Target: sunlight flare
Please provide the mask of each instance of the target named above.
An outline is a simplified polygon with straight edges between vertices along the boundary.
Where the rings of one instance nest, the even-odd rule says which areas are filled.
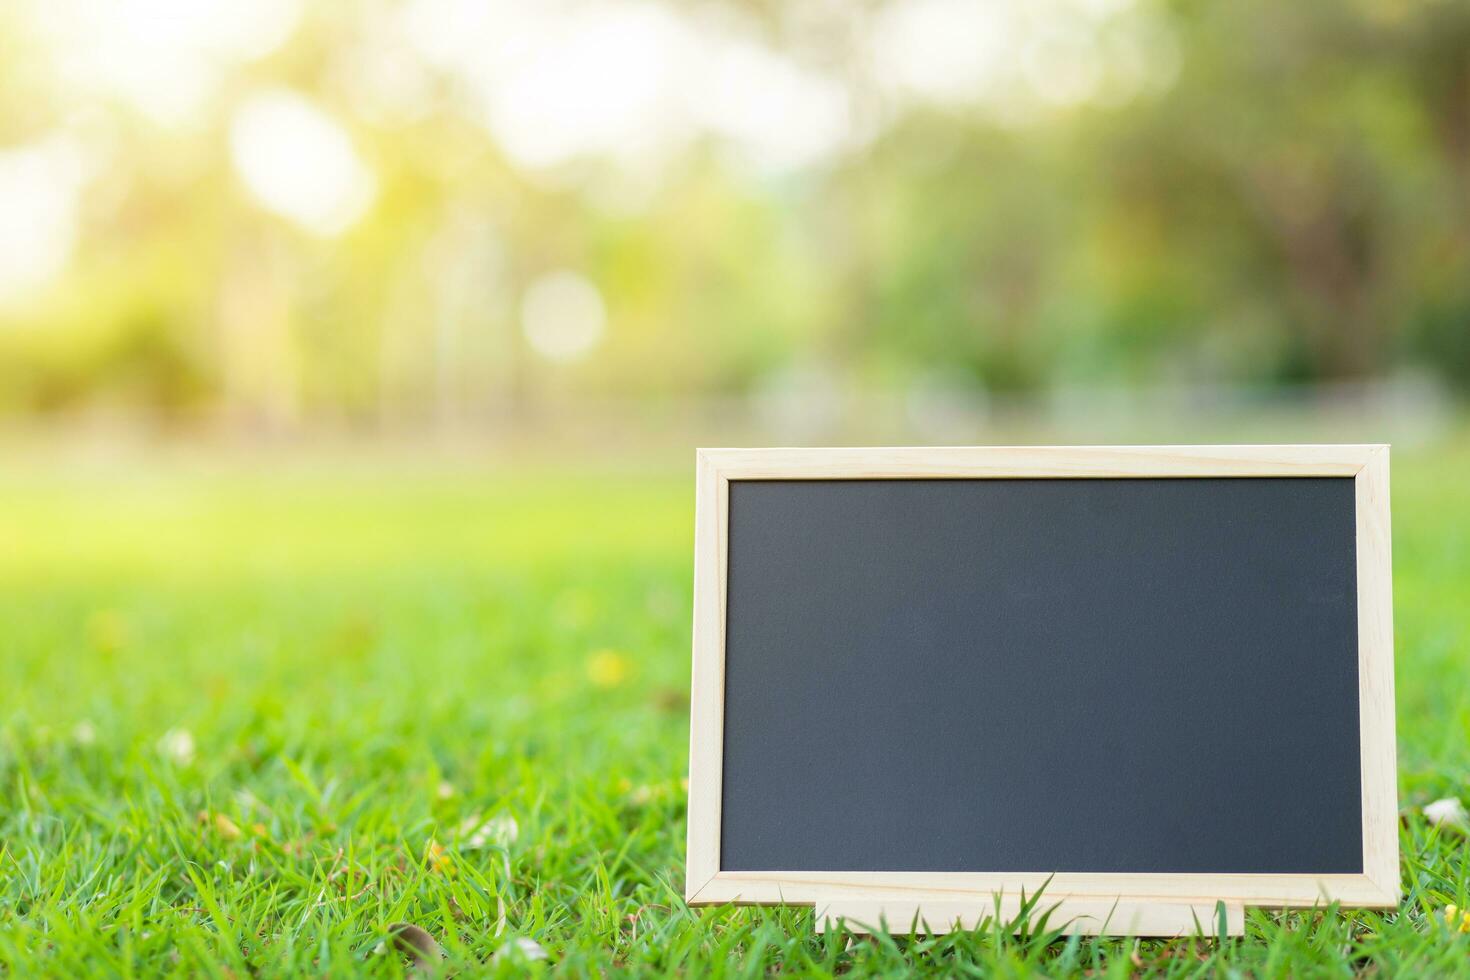
[[[351,138],[342,125],[306,97],[281,87],[253,95],[235,114],[230,131],[231,156],[237,173],[258,204],[323,238],[337,236],[351,228],[367,213],[376,195],[376,178],[355,150]]]

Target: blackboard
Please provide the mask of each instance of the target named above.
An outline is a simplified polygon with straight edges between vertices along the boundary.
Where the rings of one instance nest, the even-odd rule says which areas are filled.
[[[819,918],[923,908],[946,916],[1045,885],[1081,910],[1124,901],[1154,917],[1152,929],[1189,928],[1200,909],[1253,904],[1393,906],[1399,897],[1387,446],[1189,447],[700,450],[698,455],[687,898],[691,903],[812,903]]]
[[[740,481],[730,486],[722,864],[729,870],[795,870],[1352,873],[1362,870],[1353,480],[1344,478],[1269,479]],[[824,735],[844,730],[840,747]]]

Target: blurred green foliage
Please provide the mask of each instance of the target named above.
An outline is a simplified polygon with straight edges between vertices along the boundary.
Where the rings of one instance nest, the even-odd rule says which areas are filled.
[[[1015,4],[1009,20],[973,38],[976,60],[1020,65],[1014,78],[949,99],[903,92],[873,49],[892,48],[899,7],[919,6],[967,31],[964,0],[824,5],[586,5],[590,35],[593,60],[551,48],[523,85],[445,47],[462,32],[490,64],[522,39],[475,20],[472,4],[357,2],[303,8],[284,3],[272,42],[226,56],[206,31],[157,52],[209,49],[198,72],[165,79],[159,91],[194,107],[154,112],[134,83],[155,49],[141,46],[125,72],[83,7],[32,1],[0,11],[0,206],[0,323],[0,412],[21,416],[121,410],[171,420],[410,422],[446,417],[504,417],[578,399],[662,400],[745,394],[790,370],[813,368],[851,384],[899,387],[936,374],[980,390],[1034,392],[1062,384],[1275,384],[1367,379],[1405,367],[1470,385],[1470,6],[1450,0],[1341,0]],[[649,85],[651,113],[615,130],[596,96],[638,67],[640,55],[619,48],[643,36],[715,44],[738,34],[746,62],[769,74],[730,73],[679,103],[702,122],[656,153],[642,152],[681,76],[663,73]],[[552,270],[571,270],[597,289],[607,317],[575,357],[542,357],[522,306],[528,288]],[[283,93],[313,111],[351,143],[345,163],[295,187],[303,140],[256,147],[242,119],[263,93]],[[763,134],[772,117],[781,161],[750,166],[732,133]],[[311,207],[360,177],[372,200],[347,219]],[[157,2],[126,23],[150,40],[182,14]],[[802,150],[829,102],[845,125]],[[545,133],[604,134],[567,150]],[[552,126],[570,107],[590,107],[585,121]],[[299,199],[271,206],[271,179]],[[902,53],[924,68],[923,33]]]

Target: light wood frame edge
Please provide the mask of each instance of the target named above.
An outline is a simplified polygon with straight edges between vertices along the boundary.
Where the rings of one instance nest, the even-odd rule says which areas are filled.
[[[700,449],[696,455],[696,513],[688,837],[685,899],[692,905],[741,904],[812,904],[823,901],[961,901],[1046,888],[1049,896],[1179,902],[1231,901],[1260,906],[1311,906],[1333,901],[1364,907],[1392,907],[1400,899],[1394,702],[1389,474],[1389,446],[1373,445],[848,448],[832,449]],[[1275,476],[1349,476],[1355,479],[1364,873],[1347,875],[830,872],[725,872],[720,870],[720,811],[722,790],[725,618],[729,481],[733,479],[1257,477]]]
[[[686,886],[686,899],[692,903],[719,873],[720,815],[722,800],[726,556],[728,521],[728,478],[720,473],[716,462],[703,450],[697,452],[696,477],[693,627]]]
[[[1362,771],[1364,873],[1385,896],[1385,905],[1396,905],[1400,896],[1395,710],[1394,648],[1389,477],[1389,446],[1375,447],[1355,478],[1359,654],[1360,736]]]

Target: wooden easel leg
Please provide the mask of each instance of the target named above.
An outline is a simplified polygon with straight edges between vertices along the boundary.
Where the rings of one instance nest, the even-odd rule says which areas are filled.
[[[1090,899],[1063,898],[1049,901],[1044,895],[1033,911],[1030,921],[1034,924],[1041,915],[1049,912],[1047,928],[1062,928],[1065,934],[1153,937],[1185,937],[1197,935],[1218,939],[1220,913],[1214,903],[1129,903]],[[816,932],[821,933],[836,928],[841,921],[850,932],[865,934],[880,931],[884,925],[891,934],[904,935],[912,929],[930,935],[972,929],[998,916],[1002,927],[1019,915],[1020,899],[1002,895],[998,914],[994,904],[945,902],[826,902],[816,906]],[[1224,936],[1244,936],[1244,906],[1226,903]]]

